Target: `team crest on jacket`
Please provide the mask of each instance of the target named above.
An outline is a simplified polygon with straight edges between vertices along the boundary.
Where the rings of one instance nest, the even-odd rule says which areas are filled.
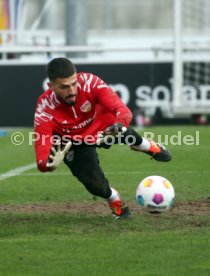
[[[91,105],[91,104],[87,99],[84,104],[80,107],[80,110],[83,112],[89,112],[90,111],[92,106]]]

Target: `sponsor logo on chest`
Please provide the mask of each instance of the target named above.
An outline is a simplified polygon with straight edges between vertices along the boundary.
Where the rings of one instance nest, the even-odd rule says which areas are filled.
[[[82,106],[81,105],[80,109],[82,112],[86,112],[85,113],[90,111],[92,107],[91,102],[90,103],[87,99]]]

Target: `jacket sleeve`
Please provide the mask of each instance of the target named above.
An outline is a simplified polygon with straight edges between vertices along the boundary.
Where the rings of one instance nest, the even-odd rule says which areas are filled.
[[[44,172],[48,171],[48,168],[46,166],[50,152],[51,147],[51,143],[52,131],[51,122],[47,122],[49,123],[42,123],[36,126],[35,125],[34,132],[35,145],[36,161],[38,169],[42,172]]]
[[[105,107],[116,116],[116,123],[118,122],[123,124],[124,126],[128,127],[131,121],[133,116],[131,111],[130,110],[122,101],[116,93],[102,80],[96,76],[94,76],[94,79],[92,89],[93,92],[97,102],[101,104]]]
[[[52,144],[51,142],[52,138],[53,129],[52,122],[52,117],[48,111],[43,105],[41,100],[39,98],[37,105],[34,117],[34,135],[35,145],[36,161],[38,169],[42,172],[45,172],[49,170],[46,166],[50,152],[50,151]]]

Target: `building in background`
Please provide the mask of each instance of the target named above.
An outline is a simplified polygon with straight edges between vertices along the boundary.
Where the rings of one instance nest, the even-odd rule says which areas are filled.
[[[18,73],[14,71],[12,75],[18,75],[20,71],[29,72],[24,66],[34,67],[34,81],[40,83],[40,91],[45,80],[40,79],[36,70],[38,65],[44,67],[51,58],[58,56],[65,56],[70,58],[83,70],[90,70],[102,74],[137,116],[136,122],[156,123],[164,119],[171,123],[173,118],[196,118],[196,121],[205,122],[203,115],[209,114],[210,110],[210,0],[204,0],[116,0],[0,0],[1,11],[0,16],[0,78],[4,81],[6,72],[17,69]],[[11,88],[8,94],[12,94],[15,88]],[[9,89],[3,85],[2,89]],[[7,66],[12,66],[9,71]]]

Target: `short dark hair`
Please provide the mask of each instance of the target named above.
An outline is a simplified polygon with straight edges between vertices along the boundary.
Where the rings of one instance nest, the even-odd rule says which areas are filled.
[[[60,58],[55,58],[50,61],[47,65],[47,73],[49,80],[53,81],[57,79],[58,78],[66,78],[72,76],[75,72],[76,74],[76,68],[74,64],[68,59],[67,58],[59,57]]]

